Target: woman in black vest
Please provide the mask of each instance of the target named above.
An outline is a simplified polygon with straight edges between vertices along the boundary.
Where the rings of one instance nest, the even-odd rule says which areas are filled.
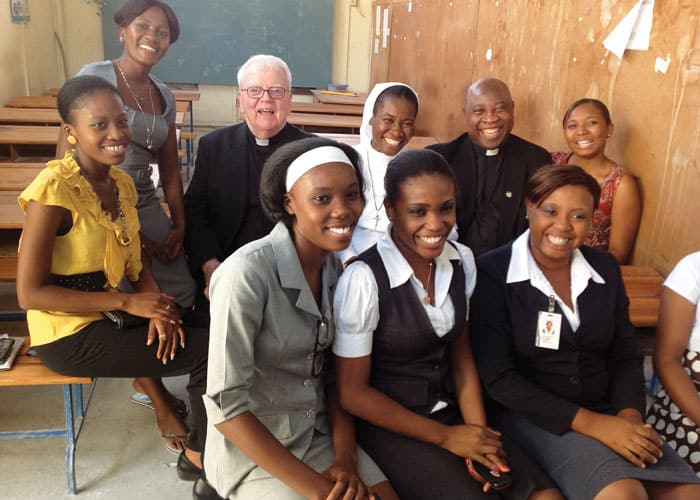
[[[511,498],[560,498],[551,481],[520,451],[503,442],[501,433],[488,427],[478,378],[470,347],[467,323],[468,303],[476,278],[474,259],[470,250],[461,244],[445,242],[456,221],[456,193],[454,172],[440,155],[428,150],[414,150],[400,154],[389,163],[385,178],[386,197],[384,204],[391,223],[384,237],[350,264],[340,279],[334,300],[338,383],[342,407],[358,417],[358,441],[388,476],[402,499],[447,498],[451,499],[476,498],[488,495],[490,486],[477,483],[469,475],[476,475],[471,462],[478,462],[500,473],[513,471],[513,486],[503,492]]]

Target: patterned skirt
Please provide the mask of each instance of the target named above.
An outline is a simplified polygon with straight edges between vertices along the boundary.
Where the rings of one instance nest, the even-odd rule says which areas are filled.
[[[667,442],[692,468],[698,477],[700,477],[700,427],[682,413],[679,407],[673,402],[662,385],[657,391],[647,415],[647,422],[653,425],[660,436],[664,438]],[[683,368],[694,383],[697,391],[700,395],[700,351],[686,351],[683,360]]]

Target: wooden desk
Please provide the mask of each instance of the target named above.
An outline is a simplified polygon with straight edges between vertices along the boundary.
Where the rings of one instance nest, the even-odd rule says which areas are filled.
[[[308,102],[292,101],[291,108],[291,112],[314,113],[318,113],[332,115],[351,115],[362,116],[363,112],[363,106],[359,105],[345,104],[330,104],[318,102]]]
[[[18,204],[17,199],[19,195],[19,191],[2,191],[0,194],[0,230],[12,229],[22,229],[24,221],[24,215]],[[1,235],[4,231],[0,231]]]
[[[55,150],[58,139],[60,126],[16,125],[0,125],[0,157],[5,157],[5,160],[14,161],[46,161],[55,157]]]
[[[347,96],[331,94],[323,94],[320,89],[314,89],[310,91],[314,95],[314,100],[318,102],[330,104],[351,104],[363,106],[367,97],[368,93],[360,93],[356,96]]]
[[[22,191],[31,183],[41,170],[45,167],[45,163],[0,163],[0,191]]]
[[[623,280],[630,303],[629,309],[630,319],[632,323],[635,327],[656,327],[658,320],[658,313],[660,300],[660,296],[663,285],[664,278],[656,270],[649,266],[621,266],[621,271]]]
[[[60,127],[56,126],[18,125],[0,125],[0,144],[4,144],[15,145],[19,144],[32,145],[57,145]]]
[[[7,107],[22,108],[51,108],[55,109],[57,106],[56,101],[56,97],[52,96],[16,96],[4,105]]]
[[[332,133],[318,133],[317,136],[324,137],[346,144],[353,146],[360,143],[360,136],[356,134]],[[424,148],[429,145],[439,142],[436,137],[424,136],[414,136],[406,147],[410,149]]]
[[[2,107],[0,110],[0,123],[7,124],[50,124],[54,125],[59,124],[61,120],[57,110],[49,108],[22,108]]]
[[[177,101],[199,101],[201,93],[197,90],[176,89],[170,86],[170,89],[174,96]]]
[[[302,113],[290,112],[287,118],[288,122],[301,128],[306,130],[324,132],[330,132],[344,129],[354,131],[359,130],[361,122],[361,117],[352,115],[329,115],[313,113]]]

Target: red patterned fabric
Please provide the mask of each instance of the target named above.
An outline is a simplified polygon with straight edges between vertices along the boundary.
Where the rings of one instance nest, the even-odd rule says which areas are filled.
[[[601,184],[601,195],[599,205],[594,212],[591,228],[585,243],[588,246],[607,250],[609,245],[611,226],[611,214],[614,197],[621,180],[626,173],[621,167],[614,163],[612,167]],[[566,165],[574,154],[565,152],[551,152],[552,162],[558,165]]]

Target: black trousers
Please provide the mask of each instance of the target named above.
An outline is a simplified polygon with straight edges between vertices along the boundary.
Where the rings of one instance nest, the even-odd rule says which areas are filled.
[[[360,419],[356,419],[356,426],[358,443],[368,453],[387,476],[392,485],[402,500],[431,500],[435,499],[454,500],[485,499],[525,499],[536,489],[551,488],[556,487],[549,477],[510,440],[503,438],[508,464],[511,468],[514,482],[510,488],[497,492],[492,490],[486,495],[481,490],[481,485],[469,475],[464,459],[437,446],[394,433],[367,423]],[[428,417],[447,425],[455,425],[464,424],[461,415],[456,408],[448,407]]]
[[[150,346],[146,346],[147,325],[132,328],[118,329],[107,319],[94,322],[76,333],[45,345],[34,347],[39,357],[46,366],[60,374],[75,376],[121,378],[178,376],[186,374],[190,375],[187,387],[194,425],[188,445],[193,451],[202,451],[206,436],[206,415],[202,398],[206,388],[208,343],[208,329],[185,327],[186,334],[185,349],[178,348],[174,358],[165,364],[156,358],[157,340]]]

